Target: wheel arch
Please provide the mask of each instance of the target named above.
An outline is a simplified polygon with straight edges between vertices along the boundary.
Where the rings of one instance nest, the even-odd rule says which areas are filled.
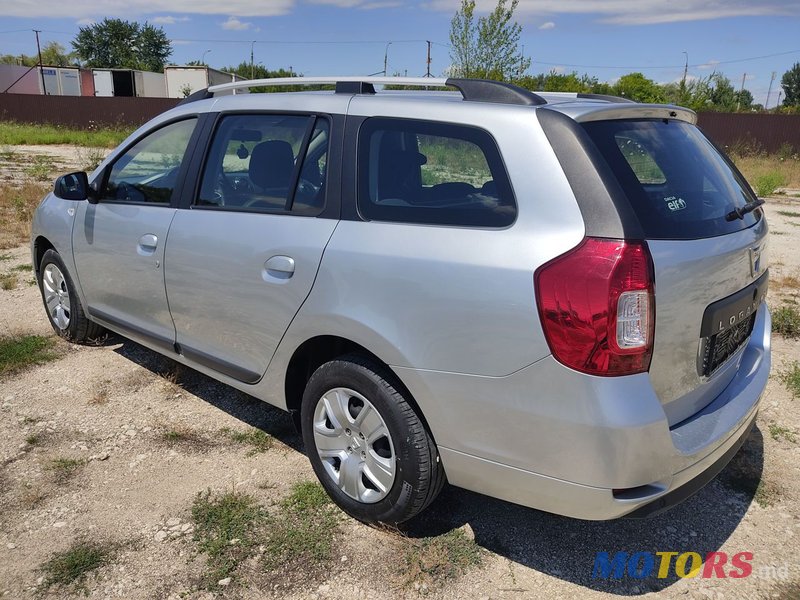
[[[33,266],[36,273],[38,274],[43,256],[49,250],[58,251],[49,239],[42,235],[40,235],[35,238],[33,246]]]
[[[308,380],[317,368],[325,363],[348,354],[356,353],[369,358],[386,372],[381,375],[388,375],[391,383],[407,400],[413,407],[431,437],[435,441],[434,435],[419,404],[409,389],[389,364],[367,348],[360,344],[344,337],[335,335],[320,335],[306,340],[295,349],[286,369],[284,388],[287,409],[291,414],[296,427],[300,432],[299,417],[303,394]]]

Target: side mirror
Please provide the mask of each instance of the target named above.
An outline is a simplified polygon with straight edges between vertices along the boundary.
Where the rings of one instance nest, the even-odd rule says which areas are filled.
[[[58,177],[55,182],[54,191],[54,195],[62,199],[79,201],[89,199],[91,192],[89,185],[87,173],[81,171],[72,173]]]

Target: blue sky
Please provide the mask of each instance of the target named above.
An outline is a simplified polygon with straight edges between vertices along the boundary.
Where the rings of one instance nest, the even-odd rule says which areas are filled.
[[[249,60],[252,40],[255,60],[270,68],[289,67],[306,75],[354,75],[381,72],[388,42],[388,72],[418,76],[425,73],[426,40],[433,41],[431,73],[441,75],[449,65],[448,35],[450,20],[459,0],[423,0],[407,2],[388,0],[79,0],[6,0],[0,4],[0,53],[35,53],[35,39],[31,29],[42,29],[41,42],[56,41],[68,46],[80,26],[107,16],[144,21],[162,26],[175,45],[171,61],[177,64],[203,58],[214,68]],[[533,59],[532,73],[552,70],[587,72],[607,82],[635,69],[662,83],[681,78],[687,51],[690,77],[704,77],[718,69],[739,86],[744,73],[757,102],[764,104],[772,71],[778,72],[769,105],[776,104],[781,74],[800,60],[800,0],[521,0],[515,17],[523,26],[524,53]],[[478,0],[479,9],[489,10],[495,2]]]

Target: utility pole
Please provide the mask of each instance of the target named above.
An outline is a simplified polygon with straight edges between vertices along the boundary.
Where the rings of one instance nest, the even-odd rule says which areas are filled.
[[[776,76],[776,72],[774,70],[771,75],[771,78],[765,103],[764,107],[765,111],[768,110],[768,106],[769,100],[771,93],[772,86]]]
[[[740,109],[741,102],[741,98],[743,93],[745,82],[747,74],[743,73],[742,81],[739,93],[737,100],[737,104],[736,111],[738,112]]]
[[[255,40],[251,42],[250,62],[251,72],[251,79],[254,79],[254,45],[256,42]]]
[[[775,109],[776,113],[779,111],[780,103],[781,102],[782,90],[779,90],[778,95],[777,103]]]
[[[388,51],[389,47],[392,43],[393,42],[388,42],[385,47],[384,62],[383,77],[387,76],[388,60]]]
[[[687,75],[688,77],[688,59],[689,61],[688,52],[686,51],[681,52],[685,55],[685,65],[684,72],[682,80],[681,85],[682,90],[685,90]]]
[[[38,62],[42,84],[43,94],[47,96],[46,85],[43,69],[41,51],[40,47],[39,34],[42,30],[33,30],[35,34],[36,38],[38,58]]]
[[[426,41],[427,45],[427,60],[426,58],[427,68],[425,77],[431,77],[430,67],[431,63],[431,45],[432,45],[431,41]]]

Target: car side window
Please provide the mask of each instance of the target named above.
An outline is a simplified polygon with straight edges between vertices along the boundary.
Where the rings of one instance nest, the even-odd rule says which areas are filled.
[[[263,114],[231,115],[222,117],[215,133],[204,169],[196,206],[235,210],[289,212],[313,216],[320,213],[324,206],[329,127],[326,119],[306,116]]]
[[[169,124],[144,137],[129,148],[116,159],[112,167],[104,188],[102,199],[108,201],[169,205],[176,183],[177,177],[197,121],[196,117]]]
[[[365,219],[396,222],[480,227],[506,227],[515,221],[517,209],[511,186],[495,142],[488,133],[478,128],[452,124],[401,119],[373,118],[364,122],[359,133],[358,168],[359,187],[358,202],[359,212]]]

